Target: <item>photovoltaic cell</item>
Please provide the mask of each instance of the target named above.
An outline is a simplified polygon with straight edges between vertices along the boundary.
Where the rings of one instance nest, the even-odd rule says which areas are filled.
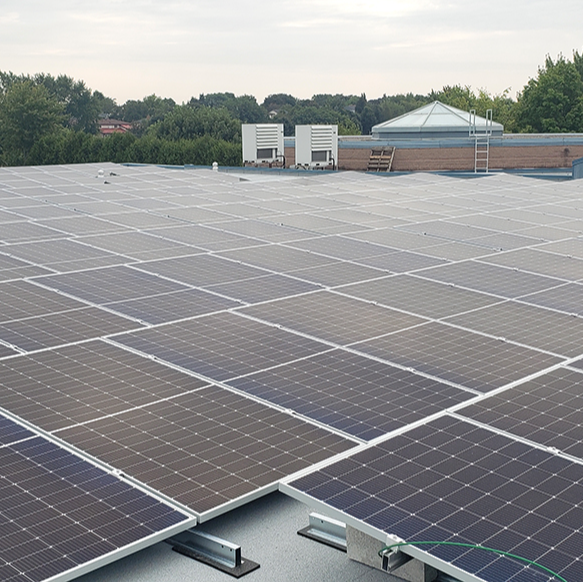
[[[570,283],[552,289],[524,296],[520,298],[521,301],[543,307],[557,310],[571,314],[575,314],[579,315],[583,314],[583,308],[581,300],[583,296],[583,286],[579,284]]]
[[[76,216],[78,217],[67,218],[47,219],[38,222],[39,227],[43,228],[42,225],[49,227],[60,232],[58,236],[69,235],[75,235],[80,236],[92,233],[105,233],[109,232],[122,231],[123,227],[117,224],[91,216]]]
[[[402,273],[414,271],[434,266],[446,264],[447,262],[441,255],[438,257],[433,257],[428,254],[414,253],[406,251],[399,251],[399,252],[376,256],[359,260],[362,264],[396,273]]]
[[[186,528],[194,522],[191,518],[41,437],[35,437],[26,440],[0,446],[0,527],[3,542],[0,551],[0,578],[4,581],[38,581],[60,576],[71,577],[86,564],[108,555],[107,562],[114,560],[117,551],[154,535],[160,538],[173,527]],[[3,425],[12,423],[4,420]]]
[[[568,315],[545,309],[516,302],[508,301],[491,306],[469,313],[453,317],[448,320],[454,324],[496,336],[505,338],[519,343],[567,357],[574,357],[583,353],[583,318],[572,315]]]
[[[471,393],[365,357],[342,350],[334,350],[289,364],[229,381],[231,386],[301,414],[342,431],[365,440],[372,439],[473,397]]]
[[[275,482],[285,476],[351,448],[355,443],[216,386],[207,388],[98,421],[59,431],[58,435],[68,442],[94,455],[200,513],[204,512]]]
[[[67,344],[123,332],[142,327],[139,323],[95,307],[87,307],[68,311],[23,319],[0,324],[0,340],[1,340],[26,352]]]
[[[182,223],[178,223],[177,226],[149,230],[150,234],[162,237],[169,240],[197,247],[206,250],[213,250],[232,249],[241,246],[248,246],[261,243],[234,233],[227,232],[220,230],[221,222],[213,228],[193,224],[186,226]],[[229,218],[226,214],[224,218]]]
[[[481,259],[487,262],[541,274],[572,281],[583,280],[583,259],[580,259],[536,249],[522,249],[497,255],[490,257]]]
[[[234,307],[241,306],[241,302],[235,301],[196,289],[187,289],[180,291],[173,292],[147,297],[106,304],[107,308],[152,324],[159,324],[229,309]]]
[[[393,534],[408,542],[417,541],[459,542],[499,549],[542,564],[568,580],[582,578],[583,562],[578,546],[583,537],[579,531],[580,523],[572,520],[579,510],[580,497],[575,494],[583,477],[583,465],[571,462],[542,449],[538,449],[449,416],[444,416],[290,483],[287,491],[303,493],[305,500],[317,501],[387,534]],[[448,549],[436,545],[424,546],[423,550],[468,573],[487,580],[548,580],[548,573],[491,553],[477,553],[466,548]]]
[[[7,359],[0,362],[0,401],[3,407],[22,418],[48,431],[98,418],[200,388],[206,383],[147,359],[100,341],[92,342],[38,353],[33,355]]]
[[[394,276],[343,287],[337,291],[342,293],[414,313],[424,316],[438,319],[489,305],[499,301],[495,297],[423,279],[405,275]]]
[[[186,286],[134,269],[124,266],[117,266],[103,269],[96,269],[41,278],[36,280],[43,285],[80,298],[89,302],[100,304],[148,296],[186,289]]]
[[[0,283],[0,322],[7,322],[24,318],[37,316],[81,308],[87,306],[81,302],[25,281],[15,281],[11,282]]]
[[[538,351],[513,344],[500,339],[490,337],[435,322],[431,322],[422,326],[359,343],[351,346],[356,350],[457,384],[483,392],[487,392],[535,373],[560,362],[559,358]]]
[[[566,368],[560,368],[478,402],[461,410],[459,414],[544,445],[556,448],[566,453],[583,459],[583,436],[580,429],[583,424],[583,396],[580,389],[583,384],[583,374]]]
[[[201,254],[150,262],[140,263],[139,269],[153,274],[157,274],[190,285],[203,287],[213,285],[240,281],[268,274],[265,271],[226,260],[214,255]]]
[[[153,254],[165,253],[169,257],[189,254],[193,253],[193,248],[189,246],[177,243],[161,237],[157,237],[143,233],[133,231],[128,232],[87,237],[81,239],[82,242],[97,248],[103,249],[109,252],[121,254],[138,259],[145,260],[151,259]]]
[[[79,266],[85,264],[89,267],[98,267],[105,264],[118,264],[125,261],[114,255],[68,239],[55,239],[47,241],[17,244],[6,247],[6,251],[15,257],[34,263],[43,265],[59,271],[72,271],[83,267]]]
[[[205,376],[218,380],[223,380],[255,372],[311,355],[329,349],[327,345],[289,332],[230,313],[221,313],[165,325],[136,334],[127,334],[116,337],[116,341],[132,348]]]
[[[332,258],[317,254],[313,254],[305,251],[276,244],[242,249],[221,253],[224,257],[260,268],[282,273],[291,273],[297,270],[312,267],[322,266],[334,262]]]
[[[426,270],[419,274],[428,278],[500,296],[506,298],[513,298],[558,286],[563,282],[559,280],[506,268],[473,261],[466,261],[450,265],[442,266]]]
[[[393,310],[326,291],[322,291],[296,298],[290,298],[242,309],[243,313],[259,319],[271,322],[327,341],[344,345],[422,324],[424,319]]]
[[[52,229],[46,228],[39,224],[31,222],[17,222],[13,223],[6,223],[2,225],[2,230],[0,236],[0,241],[6,243],[24,242],[45,239],[58,238],[62,237],[62,233]]]
[[[265,276],[247,279],[242,281],[232,282],[207,287],[208,290],[231,297],[240,301],[252,304],[275,299],[302,294],[321,289],[320,286],[282,275],[276,274],[265,275]]]
[[[36,436],[33,432],[14,422],[2,415],[0,415],[0,446],[13,444],[13,443]]]
[[[374,256],[383,255],[387,253],[387,248],[383,246],[368,243],[339,236],[329,236],[327,237],[320,237],[296,242],[290,245],[298,248],[345,260],[356,260],[363,258]]]

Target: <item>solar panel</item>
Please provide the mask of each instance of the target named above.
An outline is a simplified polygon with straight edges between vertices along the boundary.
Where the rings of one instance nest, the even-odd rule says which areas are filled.
[[[387,275],[386,271],[369,267],[355,263],[343,261],[331,263],[323,266],[313,267],[305,269],[295,270],[292,275],[296,278],[300,278],[317,284],[329,287],[335,287],[341,285],[373,279]]]
[[[282,273],[290,273],[296,270],[311,267],[321,266],[334,262],[331,258],[288,247],[281,245],[266,245],[225,252],[221,254],[227,258],[260,268],[274,271]]]
[[[6,249],[14,257],[49,267],[58,271],[71,271],[92,267],[117,264],[123,262],[120,257],[111,254],[68,239],[57,239],[46,241],[11,245]],[[35,272],[29,275],[37,275]],[[47,273],[46,269],[41,271]]]
[[[383,255],[387,253],[387,248],[382,246],[359,241],[340,236],[330,236],[293,242],[291,246],[341,259],[352,260],[374,256]]]
[[[421,318],[326,291],[321,291],[296,298],[292,298],[275,301],[257,306],[242,309],[242,313],[292,329],[331,342],[344,345],[418,325],[426,321]]]
[[[204,513],[276,483],[281,478],[353,447],[353,442],[216,386],[211,386],[190,393],[57,432],[62,439],[94,455],[200,513]]]
[[[375,357],[437,377],[441,379],[483,392],[487,392],[541,371],[560,362],[560,358],[536,350],[513,344],[502,339],[486,336],[458,328],[451,327],[441,323],[432,322],[418,327],[358,343],[352,346],[356,350]]]
[[[137,549],[163,539],[194,524],[194,519],[129,484],[5,418],[0,416],[0,527],[3,542],[0,551],[0,578],[5,581],[38,581],[58,577],[68,580],[102,564],[110,562],[133,545]]]
[[[210,171],[102,165],[0,169],[0,403],[30,427],[31,435],[0,426],[0,441],[16,439],[10,446],[34,441],[34,426],[60,436],[67,443],[193,508],[203,521],[270,490],[296,471],[309,474],[313,464],[348,457],[355,443],[384,442],[358,455],[369,456],[351,486],[339,491],[336,477],[322,486],[326,500],[352,500],[357,489],[369,495],[361,509],[376,507],[373,529],[398,508],[404,534],[423,524],[516,548],[521,546],[569,576],[581,542],[575,535],[576,509],[559,512],[563,491],[548,489],[562,480],[573,490],[580,478],[567,469],[532,485],[547,498],[534,510],[517,503],[515,476],[505,476],[502,467],[526,468],[541,478],[538,454],[547,446],[551,461],[566,454],[578,469],[580,418],[576,391],[583,368],[583,328],[579,317],[583,218],[579,217],[581,187],[574,181],[556,184],[513,176],[491,176],[464,181],[433,175],[391,176],[309,173],[253,182]],[[439,548],[428,551],[446,569],[492,579],[539,577],[536,572],[505,560]],[[493,443],[504,449],[510,441],[536,452],[504,463]],[[523,536],[531,530],[552,545],[558,531],[567,537],[551,554]],[[397,440],[425,429],[432,433],[407,444],[405,461],[395,462]],[[484,478],[492,486],[478,499],[472,498],[485,470],[476,460],[499,461]],[[450,480],[462,483],[469,500],[451,500]],[[370,471],[387,456],[392,460],[382,476],[368,476]],[[443,411],[458,412],[445,418],[455,430],[439,425]],[[380,508],[389,478],[392,500]],[[484,518],[465,506],[483,503]],[[96,177],[99,168],[113,174],[105,181]],[[109,530],[103,540],[114,541],[117,533]]]
[[[357,297],[424,316],[438,319],[486,306],[499,301],[495,297],[448,285],[406,275],[393,276],[343,287],[339,291],[345,294]]]
[[[107,235],[101,235],[81,238],[81,242],[94,247],[106,250],[113,253],[119,253],[140,260],[144,260],[185,255],[192,253],[193,251],[192,247],[178,243],[159,237],[152,236],[144,233],[130,231],[132,232],[119,233]]]
[[[581,354],[581,347],[583,343],[583,318],[572,315],[568,315],[534,306],[509,301],[490,306],[469,313],[452,317],[448,320],[455,324],[507,339],[542,350],[548,351],[566,357],[573,357]]]
[[[139,323],[93,307],[84,308],[8,322],[0,324],[0,340],[26,352],[72,343],[124,332],[141,327]]]
[[[13,223],[4,223],[2,226],[2,232],[0,236],[0,241],[4,243],[9,243],[24,242],[45,239],[58,238],[62,236],[59,232],[53,229],[43,227],[42,225],[30,222],[15,222]]]
[[[77,216],[70,218],[47,219],[38,222],[39,228],[49,227],[60,232],[60,236],[64,234],[81,236],[90,233],[104,233],[124,230],[121,226],[99,218],[88,216]]]
[[[14,281],[10,282],[0,283],[0,322],[7,322],[13,320],[76,309],[86,307],[83,303],[24,281]]]
[[[147,323],[159,324],[225,310],[240,306],[240,302],[195,289],[188,289],[180,291],[171,292],[148,297],[105,304],[107,308]]]
[[[284,490],[312,505],[319,502],[328,513],[338,511],[356,524],[363,523],[380,533],[395,535],[406,542],[423,541],[456,542],[498,549],[538,563],[568,579],[578,580],[583,572],[580,548],[583,536],[580,532],[580,481],[583,477],[583,465],[449,416],[444,416],[320,470],[290,482]],[[445,547],[436,543],[421,549],[435,558],[468,574],[486,580],[549,580],[548,573],[492,553],[472,551],[465,547]]]
[[[185,286],[139,270],[124,266],[116,266],[108,268],[89,270],[40,278],[36,280],[43,285],[77,297],[89,302],[100,304],[149,296],[187,289]]]
[[[552,289],[520,297],[520,300],[527,303],[557,310],[571,314],[579,314],[582,312],[581,307],[581,299],[583,292],[583,286],[574,283],[570,283]]]
[[[472,261],[467,261],[449,265],[426,270],[422,273],[424,277],[500,296],[506,298],[513,298],[561,285],[562,281],[539,275],[531,274],[516,270]]]
[[[275,366],[329,349],[328,345],[274,327],[229,313],[222,313],[160,326],[137,334],[128,334],[117,336],[115,341],[147,354],[151,354],[160,359],[210,378],[221,381]]]
[[[361,439],[370,440],[471,398],[474,394],[404,370],[343,350],[334,350],[229,381],[229,385],[298,413]]]
[[[580,389],[583,382],[583,374],[566,368],[560,368],[487,398],[461,410],[459,414],[505,431],[583,459],[583,436],[580,429],[583,422],[583,396]]]
[[[484,261],[532,272],[572,281],[583,280],[583,260],[554,253],[549,253],[545,251],[536,249],[521,249],[516,251],[513,251],[482,259]]]
[[[33,355],[7,359],[0,362],[0,390],[2,406],[17,415],[48,431],[83,422],[197,389],[208,384],[200,380],[180,373],[149,359],[143,358],[98,340],[77,345],[37,353]]]

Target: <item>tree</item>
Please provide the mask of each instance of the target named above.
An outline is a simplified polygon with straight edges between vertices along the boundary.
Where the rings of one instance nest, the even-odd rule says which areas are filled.
[[[215,93],[211,94],[200,94],[198,99],[193,97],[187,104],[194,108],[201,106],[216,109],[222,108],[227,110],[233,118],[237,119],[242,123],[266,123],[269,119],[268,112],[257,103],[256,98],[250,95],[235,96],[233,93]]]
[[[3,160],[5,164],[26,164],[29,153],[36,142],[45,136],[61,131],[63,116],[63,105],[50,95],[47,89],[42,85],[36,85],[31,80],[13,83],[0,97],[0,145],[2,149]]]
[[[241,124],[224,108],[214,108],[203,106],[193,108],[189,104],[176,107],[160,121],[150,127],[147,134],[160,138],[175,141],[183,139],[192,139],[206,135],[213,138],[232,142],[240,142],[241,136]]]
[[[522,131],[531,132],[583,132],[583,82],[580,70],[583,68],[582,57],[576,52],[573,61],[568,61],[560,54],[555,62],[551,57],[547,56],[544,67],[539,68],[537,79],[530,79],[518,99],[518,125]]]

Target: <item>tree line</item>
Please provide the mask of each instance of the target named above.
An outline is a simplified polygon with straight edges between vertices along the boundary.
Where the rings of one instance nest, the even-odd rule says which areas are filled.
[[[49,74],[21,75],[0,71],[0,165],[22,165],[75,163],[107,161],[164,164],[193,164],[210,165],[214,160],[223,165],[241,165],[241,123],[282,123],[287,136],[294,135],[295,126],[301,124],[337,124],[341,135],[368,135],[375,125],[437,100],[465,111],[472,109],[483,116],[492,108],[494,120],[503,124],[506,132],[554,133],[563,132],[583,132],[583,54],[575,51],[571,60],[560,54],[556,59],[549,57],[519,93],[512,99],[509,89],[495,96],[482,89],[475,91],[464,85],[447,86],[426,95],[412,94],[385,95],[375,99],[367,99],[366,95],[317,94],[310,99],[299,99],[284,93],[268,95],[261,104],[251,95],[236,96],[232,93],[202,94],[178,105],[173,99],[151,95],[139,100],[129,100],[120,105],[99,91],[93,91],[82,81],[63,75],[55,77]],[[131,132],[103,138],[99,135],[98,120],[110,118],[131,124]]]

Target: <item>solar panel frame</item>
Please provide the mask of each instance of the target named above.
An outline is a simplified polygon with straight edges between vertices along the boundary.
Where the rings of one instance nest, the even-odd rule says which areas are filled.
[[[282,477],[352,448],[355,443],[331,432],[216,386],[212,386],[109,417],[57,431],[56,435],[67,442],[92,454],[195,511],[202,521],[212,518],[221,506],[239,504],[262,489],[273,490]]]
[[[236,313],[220,313],[163,325],[143,331],[139,334],[126,334],[117,336],[115,342],[143,353],[153,355],[162,360],[216,381],[222,381],[275,366],[327,350],[329,346],[321,342],[259,322],[242,317]]]
[[[571,491],[574,477],[583,477],[583,465],[578,464],[451,416],[445,415],[297,479],[283,481],[281,488],[284,492],[347,522],[383,541],[388,533],[406,541],[450,541],[499,548],[542,564],[566,578],[578,578],[583,571],[583,562],[576,542],[583,539],[569,513],[576,508]],[[492,554],[476,556],[465,548],[444,550],[438,545],[424,546],[422,552],[401,549],[462,579],[477,576],[485,580],[549,580],[549,574]],[[565,515],[565,524],[559,521]]]
[[[404,366],[449,382],[482,392],[494,390],[508,383],[514,382],[562,362],[560,358],[534,349],[516,345],[499,338],[494,338],[470,331],[452,327],[440,322],[430,322],[419,327],[376,338],[351,345],[351,348],[365,354]]]
[[[196,524],[194,517],[167,504],[42,437],[0,415],[3,439],[0,448],[2,475],[0,482],[0,525],[3,535],[3,544],[0,550],[0,578],[7,581],[69,580]]]
[[[582,354],[583,338],[583,318],[573,315],[568,315],[547,309],[512,301],[507,301],[482,308],[473,312],[450,317],[447,321],[460,326],[495,336],[505,338],[524,345],[570,358]]]
[[[295,331],[339,345],[346,345],[403,329],[416,326],[427,321],[423,318],[407,314],[328,291],[320,291],[299,297],[282,299],[259,305],[243,308],[239,310],[243,314],[282,326]]]

